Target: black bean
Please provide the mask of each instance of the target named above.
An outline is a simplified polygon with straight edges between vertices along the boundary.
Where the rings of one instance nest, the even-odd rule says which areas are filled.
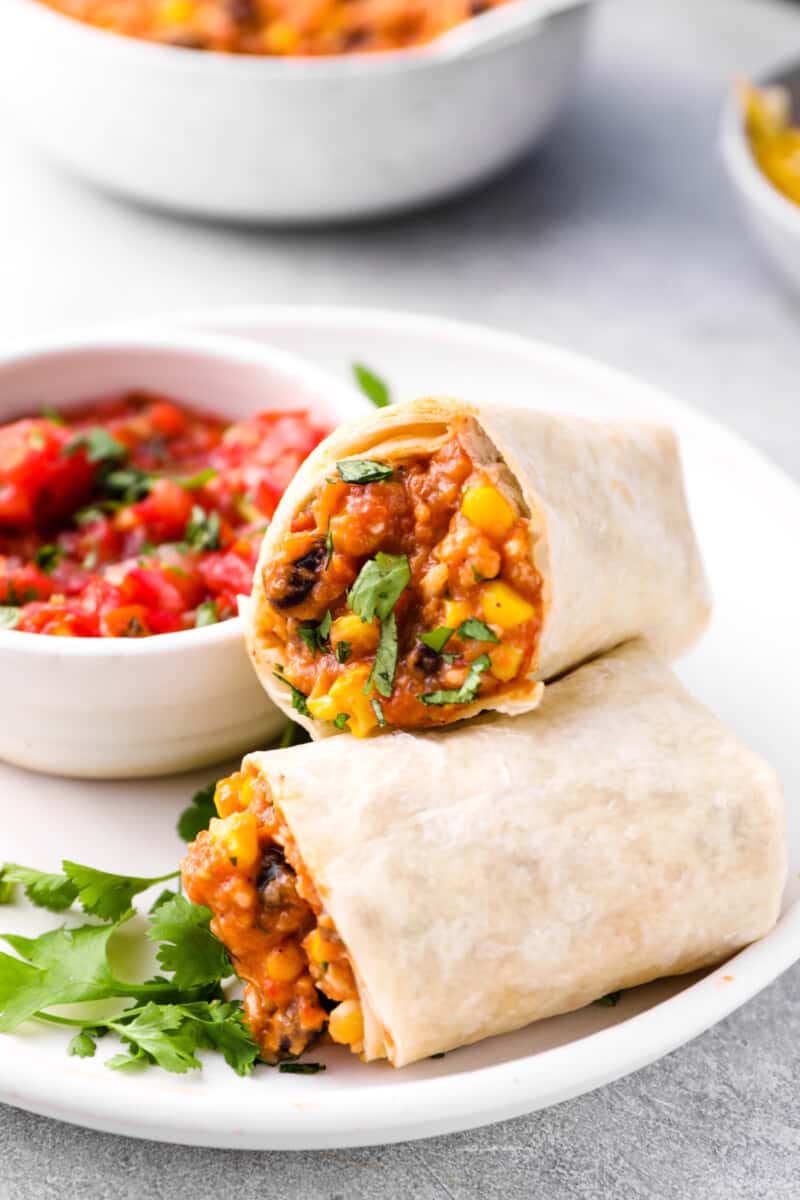
[[[327,551],[324,538],[313,544],[307,552],[294,562],[285,566],[277,578],[269,595],[270,602],[279,609],[293,607],[303,602],[308,596],[318,580],[320,572],[327,558]]]
[[[262,907],[269,910],[279,910],[284,913],[291,909],[305,907],[297,892],[295,874],[286,863],[282,853],[278,848],[272,847],[265,852],[257,879],[257,886],[259,890]]]
[[[422,642],[418,642],[413,652],[412,659],[412,667],[427,677],[437,673],[441,664],[441,660],[438,654],[433,650]]]

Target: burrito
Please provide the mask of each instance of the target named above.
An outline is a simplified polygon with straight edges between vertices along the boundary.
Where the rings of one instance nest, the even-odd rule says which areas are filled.
[[[664,656],[672,658],[693,644],[707,620],[709,605],[704,575],[687,508],[677,447],[673,432],[663,427],[590,421],[499,406],[468,407],[460,402],[428,399],[391,408],[338,429],[306,460],[280,503],[263,543],[251,601],[244,609],[249,654],[270,697],[316,738],[346,731],[359,737],[393,729],[418,730],[451,724],[488,710],[514,715],[537,707],[545,681],[633,637],[644,637]]]
[[[194,841],[182,866],[188,897],[212,910],[212,929],[224,943],[245,986],[246,1017],[267,1061],[301,1053],[323,1033],[369,1060],[386,1058],[397,1067],[585,1005],[611,992],[717,963],[766,933],[776,921],[786,872],[783,800],[774,771],[686,693],[668,668],[639,642],[592,661],[548,688],[540,708],[515,719],[490,713],[448,732],[404,733],[360,741],[344,737],[248,756],[240,772],[217,785],[218,818]]]

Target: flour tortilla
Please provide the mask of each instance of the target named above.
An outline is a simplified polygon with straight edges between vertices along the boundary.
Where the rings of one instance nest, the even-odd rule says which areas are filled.
[[[251,600],[243,609],[248,649],[259,678],[273,701],[316,738],[337,733],[332,724],[301,716],[292,710],[290,689],[274,675],[283,651],[261,619],[269,603],[263,591],[262,574],[296,516],[326,477],[335,474],[338,460],[369,457],[387,463],[411,456],[432,454],[459,425],[475,461],[484,465],[504,493],[531,522],[531,556],[543,580],[544,622],[531,678],[518,680],[460,710],[463,719],[487,709],[510,714],[532,710],[541,700],[541,680],[549,680],[593,656],[636,637],[645,637],[662,657],[675,658],[696,642],[711,613],[708,589],[687,506],[676,439],[667,427],[634,423],[597,422],[499,405],[468,406],[453,400],[427,399],[385,409],[335,430],[307,459],[284,495],[264,540]]]
[[[671,672],[641,644],[632,644],[590,663],[548,688],[539,710],[514,719],[492,714],[450,730],[413,736],[402,732],[360,741],[350,735],[250,757],[272,790],[320,896],[350,954],[366,1019],[365,1058],[388,1057],[396,1067],[583,1006],[609,992],[717,963],[766,933],[776,921],[786,873],[783,799],[775,772],[686,693]]]

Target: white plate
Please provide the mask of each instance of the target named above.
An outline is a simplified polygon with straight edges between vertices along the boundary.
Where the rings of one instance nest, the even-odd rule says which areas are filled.
[[[153,1070],[131,1078],[106,1070],[101,1061],[111,1053],[102,1042],[97,1060],[68,1059],[62,1034],[29,1024],[19,1037],[0,1039],[0,1099],[57,1118],[128,1135],[212,1146],[271,1149],[345,1147],[436,1135],[507,1118],[564,1100],[631,1072],[686,1042],[755,994],[800,956],[800,828],[793,812],[790,821],[790,880],[781,920],[770,936],[704,977],[667,981],[628,993],[616,1009],[593,1007],[397,1072],[383,1064],[364,1066],[339,1048],[321,1051],[328,1072],[305,1078],[262,1070],[243,1081],[214,1061],[188,1079]],[[596,414],[627,414],[670,421],[681,436],[692,504],[717,601],[711,632],[679,672],[695,692],[780,769],[791,805],[800,783],[796,722],[800,704],[800,624],[795,613],[800,586],[800,494],[791,481],[735,436],[684,406],[635,380],[566,352],[482,329],[417,317],[343,310],[277,308],[182,315],[183,322],[260,337],[346,374],[353,359],[367,362],[391,381],[396,399],[436,391],[476,398],[498,396],[539,407]],[[180,853],[173,820],[192,792],[196,776],[145,783],[84,783],[47,779],[2,766],[0,784],[3,806],[0,857],[53,868],[63,856],[133,873],[168,871]],[[3,929],[26,930],[46,926],[52,919],[21,907],[0,911]]]

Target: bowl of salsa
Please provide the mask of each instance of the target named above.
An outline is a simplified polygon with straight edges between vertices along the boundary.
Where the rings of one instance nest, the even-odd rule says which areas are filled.
[[[6,687],[0,697],[0,756],[33,769],[93,777],[160,774],[202,765],[259,745],[280,728],[282,720],[264,698],[244,651],[237,596],[249,594],[261,539],[284,489],[305,457],[338,422],[357,413],[366,403],[357,393],[301,359],[244,340],[200,333],[97,335],[34,348],[0,358],[0,662]]]

